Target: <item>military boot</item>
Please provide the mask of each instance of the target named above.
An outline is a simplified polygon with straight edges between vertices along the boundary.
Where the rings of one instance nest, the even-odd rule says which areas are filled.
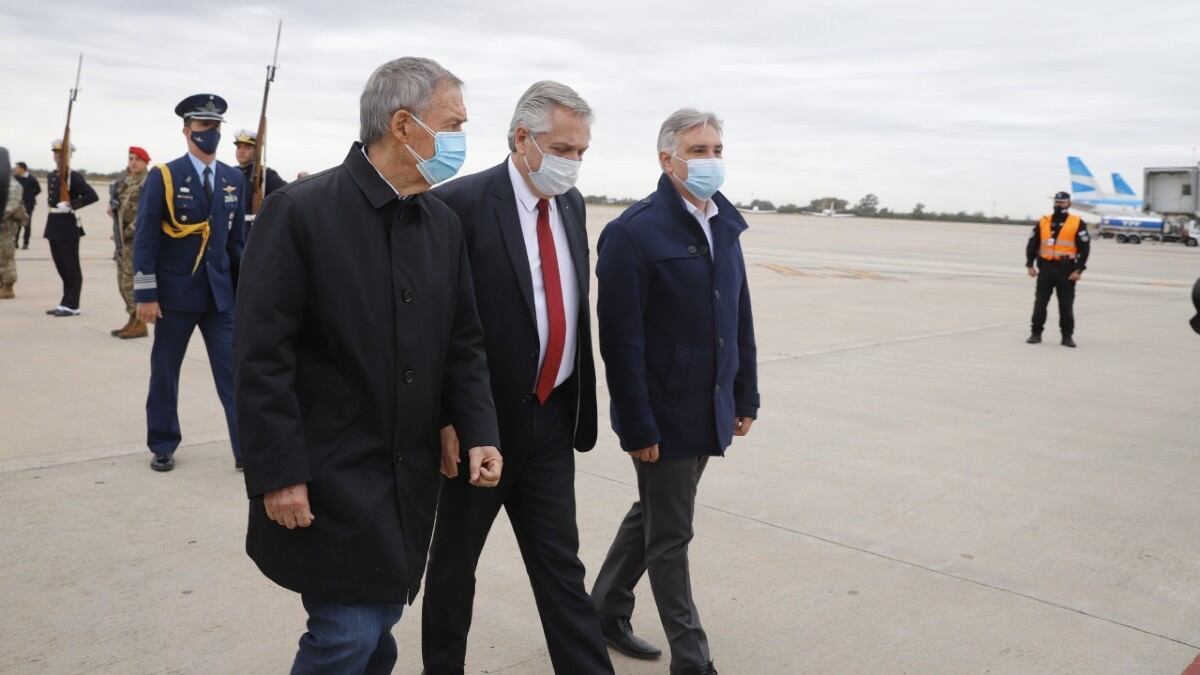
[[[121,333],[127,331],[134,323],[136,319],[136,314],[131,313],[128,318],[126,323],[120,328],[110,331],[110,335],[116,337],[120,337]]]
[[[135,318],[128,327],[116,336],[122,339],[131,339],[140,338],[148,336],[148,329],[145,323]]]
[[[14,285],[10,284],[6,284],[4,285],[0,285],[0,299],[11,299],[15,298]]]

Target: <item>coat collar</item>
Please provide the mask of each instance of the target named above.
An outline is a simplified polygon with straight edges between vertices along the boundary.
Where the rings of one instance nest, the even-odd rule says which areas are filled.
[[[664,172],[660,178],[655,195],[656,200],[666,208],[675,221],[688,223],[695,223],[695,218],[685,207],[682,197],[669,176]],[[734,206],[718,191],[712,198],[718,208],[718,214],[710,222],[716,239],[718,229],[723,230],[735,238],[748,228],[744,219]]]
[[[363,153],[362,143],[356,141],[352,145],[344,161],[343,165],[371,204],[375,209],[379,209],[390,202],[399,198],[393,187],[387,183]]]

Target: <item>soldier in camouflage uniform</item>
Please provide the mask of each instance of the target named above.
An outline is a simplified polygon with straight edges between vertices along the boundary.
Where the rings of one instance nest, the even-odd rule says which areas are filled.
[[[117,228],[115,235],[121,238],[117,241],[118,257],[118,277],[119,289],[125,304],[129,319],[125,326],[110,332],[114,336],[123,339],[140,338],[148,335],[147,325],[137,318],[133,290],[133,241],[136,224],[138,205],[142,188],[148,174],[147,169],[150,158],[148,153],[142,148],[133,145],[129,150],[127,175],[120,182],[117,194],[117,203],[113,214],[116,220]]]
[[[15,297],[13,288],[17,280],[17,273],[15,261],[16,234],[23,227],[28,224],[29,216],[24,207],[23,200],[23,186],[14,178],[9,178],[8,195],[3,212],[0,216],[0,299],[11,299]]]

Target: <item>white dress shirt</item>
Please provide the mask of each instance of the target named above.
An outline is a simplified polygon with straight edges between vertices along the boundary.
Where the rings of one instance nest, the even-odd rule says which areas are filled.
[[[200,185],[202,191],[204,188],[204,172],[205,168],[210,169],[210,181],[214,191],[214,200],[216,196],[217,189],[216,184],[216,160],[214,159],[212,163],[206,165],[195,155],[189,152],[188,157],[201,182]]]
[[[531,275],[536,320],[539,338],[539,377],[546,355],[549,332],[549,323],[545,289],[537,233],[537,204],[539,199],[531,190],[510,157],[508,161],[508,168],[514,192]],[[580,306],[580,292],[567,236],[554,198],[548,201],[550,226],[554,241],[562,290],[564,312],[566,327],[563,354],[555,384],[560,385],[574,373],[577,344],[577,331]]]
[[[713,257],[713,242],[710,222],[710,219],[718,215],[719,210],[714,201],[710,199],[706,203],[704,212],[697,208],[690,202],[684,198],[680,197],[689,213],[697,220],[708,242],[709,254]]]

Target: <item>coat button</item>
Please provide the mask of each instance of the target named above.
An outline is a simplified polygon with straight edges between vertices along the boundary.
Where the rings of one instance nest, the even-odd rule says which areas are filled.
[[[714,299],[719,301],[720,299],[720,293],[719,289],[714,289]]]
[[[528,404],[532,401],[532,396],[530,394],[526,394],[522,396],[521,400],[522,404]]]
[[[720,386],[718,383],[715,387],[715,393],[719,394],[720,392]]]
[[[404,303],[411,303],[413,299],[413,292],[409,289],[404,289],[401,294],[401,298]]]
[[[529,353],[529,357],[534,360],[537,360],[539,356],[539,350],[531,350]]]
[[[725,342],[723,337],[718,337],[717,342],[718,347],[724,347]]]
[[[689,254],[694,255],[696,254],[698,249],[695,245],[689,245],[687,250]]]
[[[709,247],[707,246],[701,246],[699,250],[702,255],[708,255],[709,251]]]
[[[397,464],[403,463],[403,457],[401,454],[397,453],[395,457],[395,460]]]
[[[416,373],[412,369],[404,371],[403,375],[403,379],[404,383],[409,384],[414,383]]]

